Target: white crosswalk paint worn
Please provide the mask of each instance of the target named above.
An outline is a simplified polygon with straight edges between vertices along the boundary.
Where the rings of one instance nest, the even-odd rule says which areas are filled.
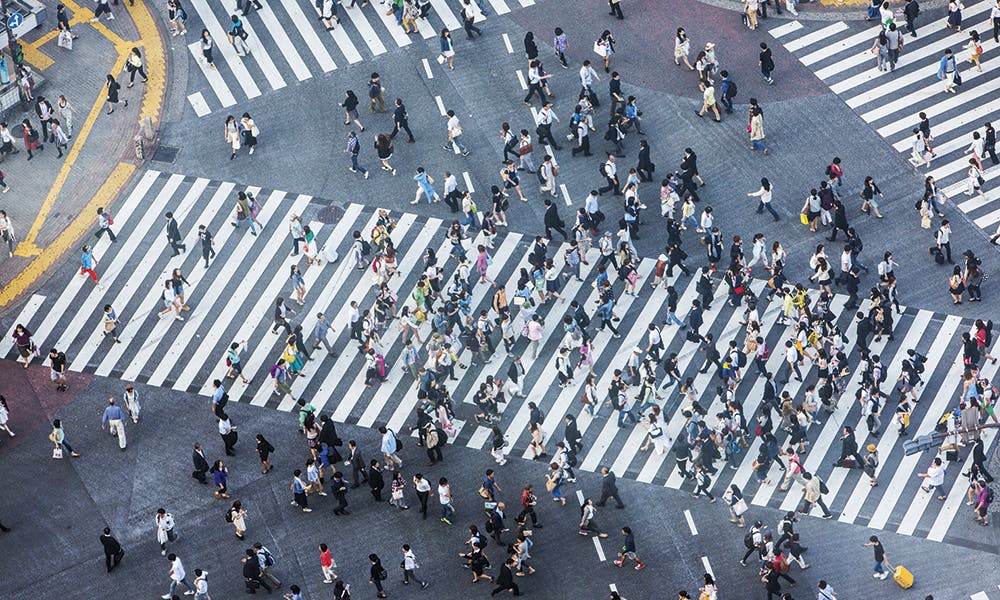
[[[795,39],[784,44],[785,48],[791,52],[793,52],[810,46],[817,42],[821,42],[831,36],[848,29],[847,23],[837,22],[821,29],[802,36]]]
[[[227,40],[227,30],[222,27],[205,0],[191,0],[191,6],[194,7],[204,25],[211,37],[217,54],[221,54],[232,75],[236,77],[247,98],[254,98],[262,95],[259,88],[233,47]],[[216,67],[220,66],[216,56]]]
[[[499,15],[506,14],[510,12],[509,8],[503,0],[489,0],[490,5],[492,6],[495,13]],[[503,35],[506,36],[506,34]]]
[[[250,56],[255,61],[273,90],[284,88],[287,84],[266,50],[264,45],[265,41],[255,30],[247,17],[242,17],[243,26],[249,36],[246,42],[250,50]],[[221,0],[223,6],[229,14],[236,14],[236,0]],[[229,21],[225,20],[225,26],[228,31]],[[257,12],[263,14],[263,8]],[[279,28],[283,36],[285,32]]]
[[[998,169],[986,158],[984,198],[977,195],[967,200],[961,197],[967,187],[968,157],[964,152],[976,130],[984,134],[984,122],[1000,122],[1000,105],[992,101],[1000,88],[1000,78],[995,77],[1000,61],[991,40],[984,39],[985,56],[979,72],[968,62],[969,51],[965,49],[971,29],[990,30],[992,2],[986,0],[969,5],[963,12],[963,32],[945,29],[946,17],[921,25],[919,38],[905,35],[901,57],[892,73],[877,70],[871,48],[879,30],[878,26],[846,26],[838,31],[810,25],[792,32],[781,32],[781,42],[821,79],[900,153],[910,155],[914,138],[911,132],[919,123],[918,113],[924,112],[930,119],[936,155],[929,170],[920,164],[917,171],[934,176],[937,183],[978,226],[992,230],[1000,220],[1000,211],[995,202],[1000,197],[994,176]],[[963,81],[954,94],[945,93],[937,74],[938,64],[945,48],[953,49]],[[822,31],[827,39],[818,42],[817,37]]]
[[[365,16],[362,9],[359,4],[352,8],[348,5],[342,5],[338,14],[346,15],[356,28],[362,37],[372,54],[376,56],[386,53],[386,49]]]
[[[22,325],[31,330],[28,325],[33,317],[44,302],[46,297],[39,294],[33,294],[19,312],[17,316],[12,322],[3,340],[11,340],[15,332],[17,325]],[[56,348],[61,348],[57,345]]]
[[[188,45],[190,51],[194,57],[194,61],[205,77],[220,103],[224,107],[232,106],[236,104],[236,99],[230,91],[223,78],[217,69],[210,68],[207,63],[202,54],[200,43],[196,42]],[[199,117],[204,115],[199,109],[199,105],[195,100],[190,101]],[[207,106],[199,92],[197,95],[201,98],[201,102]]]
[[[396,18],[394,14],[387,14],[387,11],[382,10],[383,4],[373,5],[373,8],[386,29],[398,47],[403,47],[409,45],[411,41],[409,37],[402,28],[402,26],[396,22]]]
[[[463,28],[462,24],[457,19],[445,0],[429,0],[434,11],[443,22],[446,28],[452,31],[455,31]]]
[[[323,72],[329,72],[336,69],[337,67],[332,57],[323,44],[318,34],[308,23],[309,19],[295,0],[279,0],[285,10]]]
[[[509,37],[507,33],[503,33],[502,36],[508,54],[513,54],[514,51]]]
[[[800,29],[803,27],[801,23],[797,21],[792,21],[767,31],[772,37],[779,38],[794,32]]]
[[[256,11],[264,25],[264,29],[273,39],[279,48],[282,55],[299,81],[307,80],[312,76],[304,61],[272,10],[269,4],[262,3],[262,7]],[[265,53],[264,38],[258,38],[258,52]]]
[[[433,79],[434,77],[432,69],[430,64],[427,58],[422,58],[422,62],[427,79]]]
[[[200,92],[197,92],[188,96],[188,100],[196,114],[199,118],[212,112],[208,105],[203,96]]]

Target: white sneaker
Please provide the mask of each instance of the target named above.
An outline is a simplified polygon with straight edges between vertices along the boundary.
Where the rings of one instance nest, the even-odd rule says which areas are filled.
[[[108,20],[115,20],[115,19],[114,15],[109,13],[108,18]]]

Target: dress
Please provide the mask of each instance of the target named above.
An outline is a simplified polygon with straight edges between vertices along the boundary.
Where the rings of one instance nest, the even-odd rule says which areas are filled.
[[[948,25],[955,27],[961,27],[962,21],[962,5],[956,1],[948,2]]]

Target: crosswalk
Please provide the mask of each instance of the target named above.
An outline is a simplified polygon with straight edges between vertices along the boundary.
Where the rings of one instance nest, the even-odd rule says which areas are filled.
[[[295,401],[275,395],[267,371],[281,353],[283,336],[271,332],[274,299],[282,295],[298,313],[290,319],[309,335],[319,312],[324,312],[334,325],[335,358],[319,350],[292,385],[293,397],[303,397],[338,421],[406,431],[418,402],[414,380],[402,368],[400,332],[393,322],[382,336],[388,380],[372,389],[364,386],[364,359],[348,337],[350,301],[370,308],[375,294],[371,270],[358,271],[350,258],[308,267],[290,254],[289,217],[299,214],[310,225],[321,253],[348,256],[352,230],[370,232],[377,219],[376,208],[350,203],[331,219],[323,202],[308,196],[150,170],[140,178],[114,215],[119,236],[114,245],[105,236],[93,244],[102,290],[68,264],[54,276],[57,292],[30,297],[14,320],[29,327],[38,346],[66,351],[71,369],[210,396],[210,382],[225,375],[225,349],[234,341],[247,341],[242,357],[249,385],[226,379],[231,400],[291,412]],[[879,487],[870,487],[862,473],[829,466],[839,454],[839,431],[844,424],[867,432],[853,397],[861,376],[854,374],[836,411],[810,428],[806,468],[821,475],[831,490],[825,499],[840,521],[938,540],[952,540],[951,527],[961,513],[965,518],[963,464],[950,466],[943,504],[919,491],[915,473],[928,464],[929,456],[903,456],[902,443],[891,424],[876,440],[881,458]],[[560,322],[569,304],[538,306],[546,324],[537,359],[526,352],[527,340],[519,339],[513,348],[526,370],[524,393],[542,409],[550,446],[562,436],[564,415],[576,415],[586,446],[579,456],[580,468],[592,471],[606,464],[621,476],[678,489],[691,486],[676,469],[672,454],[643,453],[644,425],[621,430],[606,408],[591,418],[579,401],[586,373],[578,371],[574,382],[562,389],[556,385],[556,350],[566,342]],[[906,307],[896,320],[895,340],[874,341],[871,347],[889,367],[888,383],[897,378],[906,349],[916,348],[929,356],[921,396],[910,425],[915,435],[930,432],[942,414],[955,405],[962,392],[961,333],[971,325],[959,318]],[[646,323],[663,321],[666,288],[649,288],[655,261],[643,258],[638,266],[643,284],[638,295],[622,295],[616,307],[622,328],[620,340],[607,331],[596,331],[593,354],[597,387],[603,396],[615,368],[622,368],[633,348],[646,346]],[[428,247],[447,257],[451,246],[443,219],[395,213],[399,273],[389,284],[401,307],[414,304],[411,295],[424,268],[422,257]],[[488,364],[456,370],[459,380],[449,387],[457,403],[454,444],[487,450],[490,434],[473,420],[472,393],[491,375],[504,378],[511,359],[497,340],[497,351]],[[736,483],[753,505],[792,509],[800,498],[797,488],[787,494],[751,482],[757,441],[742,453],[737,469],[721,468],[712,490],[717,494]],[[713,372],[698,373],[704,358],[676,327],[664,327],[665,356],[677,352],[681,375],[692,378],[711,421],[722,406]],[[495,238],[488,275],[513,293],[520,269],[526,266],[530,236],[506,231]],[[706,313],[702,333],[712,332],[722,348],[731,339],[742,340],[744,313],[719,300]],[[514,455],[528,456],[528,400],[515,398],[505,407],[502,425]],[[187,277],[185,321],[159,318],[161,284],[176,267]],[[251,191],[262,202],[260,235],[229,226],[234,195],[241,190]],[[592,310],[599,295],[592,285],[597,251],[592,249],[580,271],[585,282],[567,281],[561,293]],[[790,331],[777,323],[780,302],[762,303],[762,334],[771,348],[781,348]],[[675,440],[686,424],[675,387],[662,399],[668,437]],[[189,252],[173,258],[162,230],[165,211],[172,210]],[[736,390],[749,418],[760,405],[763,382],[748,375]],[[206,225],[215,236],[216,256],[206,270],[197,243],[197,225]],[[293,303],[288,269],[295,263],[303,269],[307,290],[304,307]],[[110,303],[121,319],[118,345],[103,335],[102,309]],[[674,279],[682,315],[698,295],[693,279]],[[493,290],[487,283],[473,287],[471,314],[490,307]],[[850,311],[844,311],[838,325],[849,334],[848,352],[855,347]],[[800,400],[806,385],[794,380],[783,388]],[[766,366],[776,372],[784,354],[774,351]],[[561,248],[549,251],[558,269],[564,265]],[[431,325],[421,326],[423,359]],[[446,260],[444,281],[456,270],[455,260]],[[847,297],[836,294],[832,307],[841,312]],[[987,363],[982,376],[993,379],[998,368]],[[764,281],[754,280],[751,291],[764,292]],[[519,308],[515,308],[515,332],[520,330]],[[886,424],[895,404],[886,408]],[[995,429],[985,435],[991,444]]]
[[[949,199],[946,211],[954,206],[966,213],[980,227],[992,234],[1000,222],[1000,188],[997,184],[1000,169],[986,157],[982,157],[985,196],[966,196],[969,155],[964,152],[973,141],[972,132],[984,133],[984,122],[1000,123],[1000,105],[996,101],[1000,80],[996,71],[1000,66],[1000,48],[993,40],[990,12],[995,3],[986,0],[968,5],[963,11],[962,32],[946,28],[946,17],[929,22],[918,19],[916,38],[906,33],[900,58],[893,72],[879,70],[871,50],[880,30],[879,25],[839,22],[821,27],[818,23],[804,24],[795,20],[768,31],[805,65],[897,151],[907,156],[912,152],[913,130],[917,125],[921,111],[930,119],[935,157],[929,167],[914,165],[922,177],[932,176]],[[955,94],[946,93],[937,75],[939,62],[946,48],[953,50],[963,82]],[[980,33],[983,51],[980,71],[970,62],[969,33],[973,29]],[[897,24],[903,25],[902,15],[898,15]]]
[[[188,95],[188,102],[199,117],[233,106],[245,99],[253,99],[266,92],[286,88],[293,80],[302,81],[338,69],[338,63],[352,65],[410,45],[414,39],[430,40],[439,36],[442,28],[461,33],[461,3],[456,0],[430,0],[430,11],[426,18],[417,19],[419,34],[407,34],[388,10],[390,2],[373,0],[364,7],[360,0],[353,7],[349,1],[337,0],[340,23],[330,32],[319,18],[320,9],[308,0],[269,0],[241,20],[248,34],[249,56],[239,57],[227,38],[231,15],[238,14],[235,0],[212,2],[205,0],[190,0],[187,45],[197,69],[204,77],[211,91],[208,98],[199,90]],[[483,3],[490,16],[511,13],[511,6],[522,7],[534,5],[534,0],[489,0]],[[214,69],[204,60],[198,36],[202,28],[208,30],[214,42]],[[488,18],[479,15],[477,23]]]

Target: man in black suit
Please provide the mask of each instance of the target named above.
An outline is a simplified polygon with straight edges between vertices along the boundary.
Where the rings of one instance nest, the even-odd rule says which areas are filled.
[[[603,477],[601,487],[601,495],[597,505],[603,507],[610,498],[616,499],[616,507],[620,509],[624,508],[624,505],[620,498],[618,489],[616,483],[616,475],[607,467],[602,467],[601,472]]]
[[[329,415],[323,415],[320,417],[321,427],[321,431],[318,439],[321,443],[325,443],[328,447],[328,459],[331,464],[335,464],[342,461],[342,457],[336,448],[342,446],[343,443],[337,434],[335,422],[331,419]]]
[[[987,458],[985,452],[984,440],[981,437],[975,441],[972,450],[973,463],[978,469],[981,475],[987,483],[993,482],[993,478],[986,468],[985,462]]]
[[[165,215],[165,219],[167,220],[166,233],[168,241],[173,251],[173,256],[179,255],[181,251],[186,251],[186,245],[182,243],[182,237],[180,234],[177,222],[174,218],[172,212],[167,212]]]
[[[584,447],[581,441],[582,435],[578,428],[575,417],[571,414],[567,414],[564,418],[566,424],[564,432],[564,437],[569,446],[569,450],[574,453],[578,453]]]
[[[512,397],[518,397],[525,398],[526,396],[523,392],[520,381],[525,374],[524,368],[519,357],[515,356],[513,361],[507,370],[508,383],[506,387],[510,390]]]
[[[120,561],[124,555],[124,551],[119,543],[111,534],[110,528],[105,527],[100,538],[104,550],[107,570],[109,574]]]
[[[192,473],[192,477],[196,479],[203,484],[207,484],[206,474],[209,470],[209,465],[206,458],[205,458],[201,444],[195,444],[192,459],[195,469]]]
[[[772,372],[768,371],[766,374],[766,379],[764,384],[763,397],[763,406],[767,407],[774,410],[780,414],[780,405],[777,401],[778,397],[778,389]]]
[[[357,447],[357,442],[351,439],[348,443],[349,454],[345,462],[345,466],[349,464],[352,468],[352,479],[351,488],[357,488],[362,483],[367,483],[367,466],[363,457],[360,451]]]

